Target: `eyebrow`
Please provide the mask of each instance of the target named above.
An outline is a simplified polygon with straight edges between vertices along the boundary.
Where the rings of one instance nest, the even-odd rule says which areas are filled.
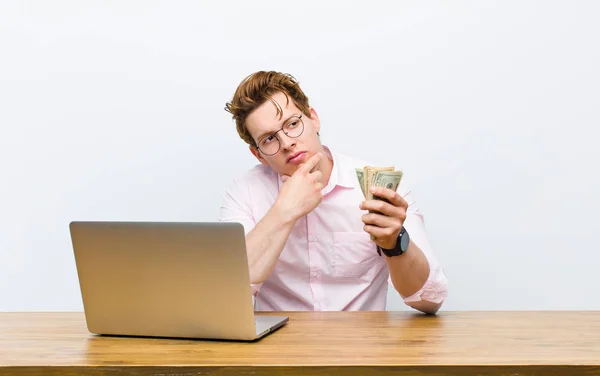
[[[258,137],[257,136],[257,141],[259,142],[266,136],[275,133],[275,131],[267,131],[269,132],[265,132]],[[281,123],[282,125],[285,124],[291,119],[295,117],[297,117],[296,118],[301,116],[301,114],[298,115],[294,114],[296,115],[292,115],[287,119]]]

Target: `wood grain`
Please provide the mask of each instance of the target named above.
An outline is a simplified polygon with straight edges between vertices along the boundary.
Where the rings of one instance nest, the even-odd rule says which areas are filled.
[[[218,375],[236,373],[251,373],[255,375],[343,374],[348,375],[390,374],[403,375],[446,375],[450,374],[473,375],[487,374],[496,375],[600,375],[600,311],[527,311],[483,312],[441,312],[436,317],[409,312],[289,312],[290,321],[285,327],[255,343],[227,342],[195,340],[94,336],[87,331],[83,313],[0,313],[0,374],[87,374],[91,375],[138,374]]]

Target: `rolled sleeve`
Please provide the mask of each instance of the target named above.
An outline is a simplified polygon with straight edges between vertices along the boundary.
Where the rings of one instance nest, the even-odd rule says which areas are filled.
[[[418,301],[424,300],[436,303],[441,303],[447,298],[447,285],[446,278],[442,270],[438,268],[438,269],[431,271],[429,277],[421,289],[414,294],[403,299],[405,303],[420,302]]]

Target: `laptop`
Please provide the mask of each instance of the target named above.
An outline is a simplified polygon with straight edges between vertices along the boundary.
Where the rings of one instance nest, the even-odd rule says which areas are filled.
[[[111,335],[253,341],[257,340],[274,331],[288,322],[288,317],[255,314],[250,284],[244,230],[240,223],[127,222],[93,222],[73,221],[69,226],[88,331],[95,334]]]

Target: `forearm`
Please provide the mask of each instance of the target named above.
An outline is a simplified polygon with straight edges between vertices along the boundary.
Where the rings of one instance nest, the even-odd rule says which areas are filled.
[[[263,283],[270,276],[296,221],[297,220],[281,212],[275,204],[265,216],[246,236],[246,242],[251,284]]]
[[[392,257],[386,257],[391,279],[394,287],[403,298],[413,295],[423,287],[429,276],[430,270],[430,266],[426,257],[419,247],[415,243],[411,241],[406,252],[400,256]]]

